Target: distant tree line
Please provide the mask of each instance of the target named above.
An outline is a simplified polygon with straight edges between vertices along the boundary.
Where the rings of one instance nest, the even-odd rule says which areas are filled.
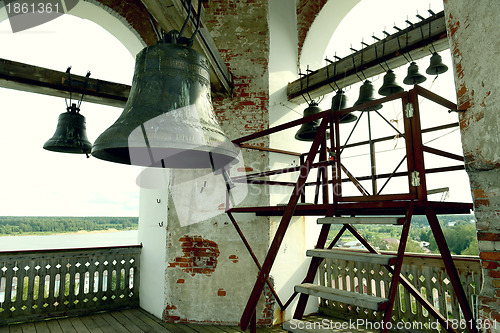
[[[44,216],[0,216],[0,235],[16,235],[30,233],[53,233],[74,232],[82,230],[88,231],[114,229],[120,230],[137,229],[138,225],[138,217],[74,217],[56,216],[52,217]]]
[[[449,249],[452,254],[461,255],[479,255],[474,215],[437,215]],[[416,215],[412,217],[409,239],[406,248],[406,252],[424,253],[430,251],[433,253],[440,253],[427,220],[426,216]],[[388,241],[392,239],[400,240],[401,226],[379,225],[355,225],[358,230],[373,246],[377,247],[381,250],[397,250],[398,243]],[[334,238],[341,226],[332,226],[329,236],[330,241]],[[340,238],[349,241],[355,238],[348,232],[346,232],[347,238]],[[430,245],[426,248],[421,247],[420,242],[428,242]]]

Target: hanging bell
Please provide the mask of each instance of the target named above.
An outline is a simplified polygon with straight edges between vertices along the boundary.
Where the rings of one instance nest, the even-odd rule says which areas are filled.
[[[442,61],[442,57],[436,52],[434,52],[431,57],[429,67],[426,69],[426,73],[430,75],[436,75],[445,73],[448,69],[448,68]]]
[[[91,150],[91,144],[87,138],[86,131],[85,117],[79,113],[79,108],[77,108],[76,104],[72,104],[72,106],[67,108],[67,112],[60,114],[58,119],[58,123],[54,134],[43,146],[44,149],[51,151],[65,153],[85,154],[89,154]]]
[[[341,89],[339,89],[336,93],[332,100],[331,108],[333,112],[339,111],[346,108],[347,101],[347,97]],[[339,123],[347,123],[355,121],[358,117],[352,114],[353,113],[349,113],[339,117]]]
[[[319,118],[315,120],[307,123],[303,123],[295,135],[295,139],[301,141],[313,141],[316,136],[317,132],[319,126],[321,121]],[[323,111],[319,108],[316,102],[312,101],[306,109],[304,110],[303,117],[307,117]]]
[[[374,92],[374,88],[372,84],[369,80],[366,80],[360,88],[360,93],[358,99],[354,104],[354,106],[356,106],[364,104],[372,101],[376,99],[373,96]],[[361,109],[359,110],[361,111],[373,111],[381,109],[383,106],[382,104],[378,104],[376,105],[371,106]]]
[[[419,70],[418,66],[415,62],[411,62],[410,66],[408,68],[407,75],[403,81],[404,84],[408,85],[412,85],[419,84],[425,82],[427,78],[423,75],[418,72]]]
[[[205,57],[191,48],[162,40],[156,44],[145,48],[137,55],[133,80],[130,95],[122,113],[115,123],[99,136],[92,147],[92,155],[97,158],[117,163],[168,168],[210,168],[218,171],[235,160],[238,153],[236,148],[223,132],[217,121],[211,101],[211,91],[209,77],[209,63]]]
[[[395,73],[391,70],[389,69],[383,78],[383,84],[379,90],[378,91],[379,94],[383,96],[390,96],[390,95],[402,92],[404,89],[396,83],[396,78]]]

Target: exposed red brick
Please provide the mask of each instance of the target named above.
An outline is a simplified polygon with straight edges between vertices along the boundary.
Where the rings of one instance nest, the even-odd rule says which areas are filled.
[[[178,279],[177,282],[178,284],[182,284],[186,281],[183,279]]]
[[[179,239],[181,243],[180,247],[183,253],[182,257],[176,257],[173,262],[169,262],[169,267],[173,268],[177,267],[182,268],[183,271],[192,275],[199,274],[211,275],[215,271],[217,264],[217,259],[220,254],[217,243],[203,238],[200,236],[184,236]]]
[[[234,255],[230,255],[229,258],[233,263],[237,263],[239,260],[238,256]]]
[[[500,265],[498,262],[482,260],[482,266],[483,268],[492,270],[493,269],[497,269]]]
[[[495,233],[479,231],[477,234],[477,236],[478,240],[491,241],[500,241],[500,233]]]
[[[479,257],[484,260],[491,260],[500,261],[500,252],[480,252]]]
[[[226,291],[221,288],[221,289],[218,290],[217,295],[223,297],[221,296],[226,296]]]

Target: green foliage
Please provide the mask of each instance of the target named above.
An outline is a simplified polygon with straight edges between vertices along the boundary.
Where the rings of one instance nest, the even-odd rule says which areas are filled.
[[[42,216],[0,216],[0,235],[13,235],[28,234],[51,233],[76,232],[82,230],[90,231],[99,230],[106,230],[112,228],[119,230],[137,229],[138,225],[138,217],[66,217],[56,216],[52,217]]]
[[[457,255],[466,254],[462,252],[469,248],[474,240],[476,241],[476,249],[477,247],[477,239],[475,225],[472,223],[463,221],[459,221],[453,225],[446,225],[442,227],[443,233],[445,237],[446,242],[451,253]],[[432,237],[430,237],[430,243],[429,248],[434,252],[438,252],[438,248],[435,239]],[[472,247],[469,251],[473,251]]]

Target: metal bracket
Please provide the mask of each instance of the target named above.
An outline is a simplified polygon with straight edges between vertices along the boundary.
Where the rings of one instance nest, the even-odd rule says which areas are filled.
[[[418,171],[415,171],[411,172],[411,185],[416,187],[420,186],[420,178],[419,173]]]
[[[405,106],[405,114],[406,118],[412,118],[414,114],[413,104],[411,103],[407,103]]]

